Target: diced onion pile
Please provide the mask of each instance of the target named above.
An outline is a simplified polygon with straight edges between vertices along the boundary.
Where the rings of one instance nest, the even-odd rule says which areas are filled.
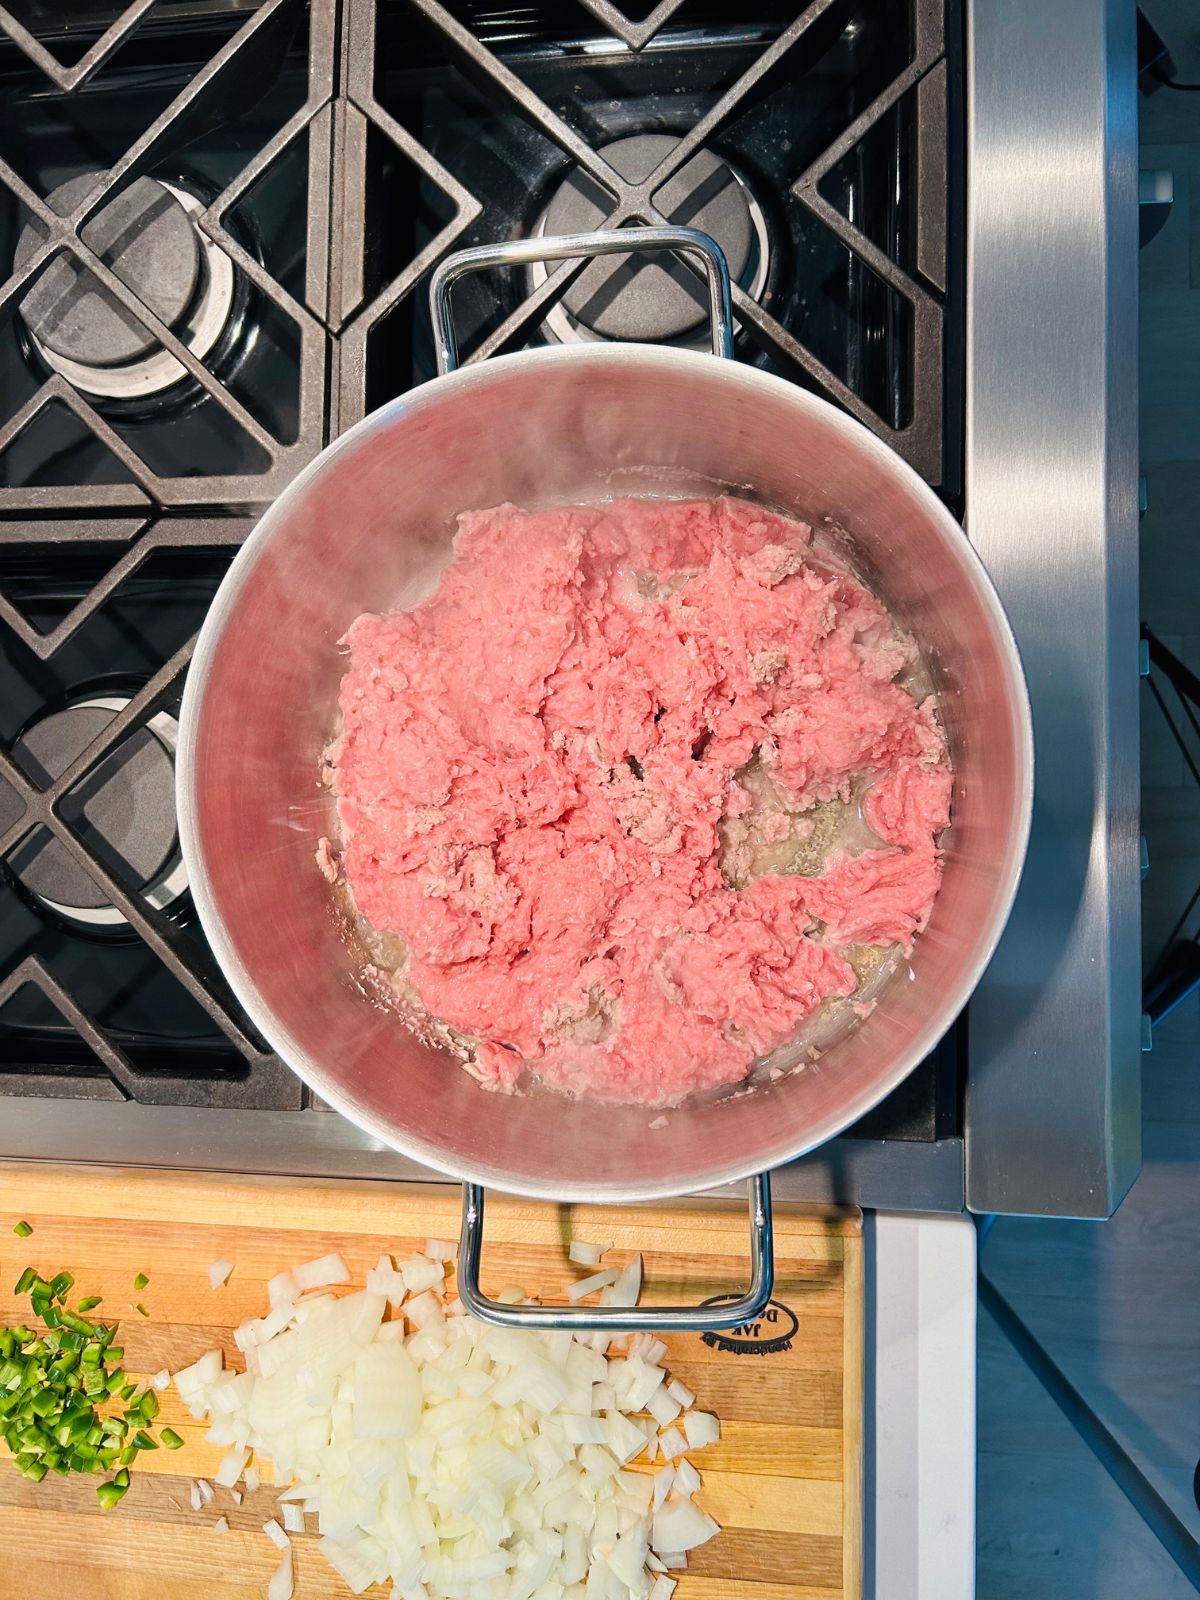
[[[211,1351],[173,1379],[193,1417],[210,1420],[209,1440],[228,1449],[213,1482],[240,1498],[234,1485],[259,1481],[251,1452],[271,1458],[280,1492],[280,1513],[263,1528],[283,1554],[269,1584],[268,1600],[290,1600],[293,1590],[291,1534],[305,1530],[304,1515],[316,1515],[320,1549],[355,1594],[390,1578],[402,1600],[669,1600],[688,1553],[720,1530],[693,1499],[701,1478],[682,1452],[702,1448],[720,1436],[716,1417],[690,1409],[695,1396],[662,1368],[667,1347],[646,1333],[611,1341],[605,1333],[523,1332],[487,1327],[467,1315],[444,1279],[454,1247],[434,1239],[398,1266],[382,1255],[362,1291],[335,1297],[329,1289],[350,1279],[340,1255],[305,1264],[270,1280],[268,1315],[242,1323],[235,1334],[247,1371],[225,1370],[221,1351]],[[642,1265],[638,1257],[620,1272],[599,1271],[590,1285],[606,1304],[636,1305]],[[585,1246],[570,1253],[581,1266],[597,1267],[600,1250]],[[192,1500],[206,1506],[214,1491],[205,1483]],[[634,1463],[658,1464],[655,1471],[631,1471]]]

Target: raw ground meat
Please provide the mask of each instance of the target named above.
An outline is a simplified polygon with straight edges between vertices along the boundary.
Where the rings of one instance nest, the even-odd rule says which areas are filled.
[[[462,516],[453,559],[433,596],[413,611],[360,617],[347,634],[351,661],[340,690],[342,731],[325,756],[338,801],[343,871],[361,916],[407,952],[397,985],[428,1014],[469,1041],[468,1067],[488,1085],[509,1090],[527,1072],[566,1092],[657,1105],[742,1079],[754,1061],[790,1038],[822,1002],[855,992],[855,946],[910,946],[929,915],[941,873],[936,837],[948,821],[952,778],[931,697],[920,703],[898,683],[917,655],[866,587],[811,551],[809,527],[733,498],[694,502],[636,500],[534,513],[507,506]],[[826,841],[820,862],[779,853],[822,838],[821,817],[855,814],[855,845]],[[338,869],[324,847],[319,865],[329,875]]]

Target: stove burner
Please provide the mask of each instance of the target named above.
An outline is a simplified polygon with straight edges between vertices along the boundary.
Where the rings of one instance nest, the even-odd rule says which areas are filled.
[[[188,885],[179,849],[174,812],[174,755],[179,725],[168,713],[160,713],[124,740],[80,785],[78,818],[97,856],[139,883],[146,902],[159,909],[169,906]],[[79,923],[114,926],[127,923],[121,911],[106,900],[102,889],[56,838],[34,833],[10,857],[10,865],[24,886],[49,908]],[[53,782],[130,701],[124,698],[96,698],[49,715],[26,730],[13,752],[39,783]]]
[[[199,244],[184,207],[167,189],[150,178],[141,178],[109,202],[81,228],[81,239],[171,327],[178,323],[192,301],[200,274]],[[26,296],[20,307],[28,329],[49,352],[87,366],[104,367],[125,364],[144,356],[154,345],[151,335],[71,255],[59,255]],[[86,174],[69,180],[49,196],[49,206],[61,215],[68,213],[95,186],[96,174]],[[21,268],[40,242],[35,224],[24,229],[16,250],[16,265]]]
[[[231,261],[194,223],[204,206],[198,198],[173,184],[142,177],[107,202],[80,230],[80,237],[200,360],[212,350],[228,321],[234,299],[234,273]],[[74,256],[64,253],[55,257],[19,305],[31,341],[46,364],[84,392],[111,399],[140,398],[163,391],[187,376],[186,370]],[[47,197],[50,207],[66,215],[103,175],[89,172],[69,180]],[[35,221],[22,230],[14,256],[19,269],[42,242],[43,233]]]
[[[645,342],[705,343],[707,300],[704,284],[677,258],[609,257],[599,260],[582,272],[546,318],[546,329],[562,343],[606,339]],[[729,164],[709,150],[701,149],[654,195],[656,206],[673,223],[697,228],[713,236],[725,253],[732,278],[757,299],[765,282],[769,249],[765,217],[749,189]],[[588,231],[601,227],[612,206],[611,198],[591,176],[575,168],[556,191],[537,226],[536,233],[550,235]],[[598,152],[624,179],[642,182],[681,141],[666,134],[638,134],[599,147]],[[531,269],[532,288],[545,280],[546,268],[539,264]]]

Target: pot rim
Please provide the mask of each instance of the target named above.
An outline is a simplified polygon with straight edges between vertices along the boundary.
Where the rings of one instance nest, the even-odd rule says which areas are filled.
[[[268,507],[236,555],[218,589],[198,635],[181,703],[176,761],[176,790],[180,846],[200,924],[220,969],[256,1029],[303,1082],[362,1132],[445,1177],[535,1199],[624,1203],[676,1198],[741,1181],[807,1154],[857,1121],[897,1087],[945,1034],[974,991],[1002,935],[1022,877],[1031,825],[1034,783],[1034,747],[1031,709],[1019,647],[990,575],[961,526],[915,470],[857,420],[821,398],[776,376],[740,362],[720,361],[708,353],[647,346],[597,344],[518,351],[434,377],[368,414],[315,456]],[[209,890],[196,805],[196,748],[205,688],[227,619],[240,595],[241,581],[314,480],[373,433],[399,418],[438,404],[455,389],[467,391],[530,365],[610,365],[614,362],[639,369],[651,364],[686,371],[694,382],[738,383],[784,400],[799,413],[819,414],[878,460],[884,470],[905,479],[929,515],[958,540],[977,581],[979,596],[1008,648],[1014,669],[1011,702],[1017,758],[1021,774],[1019,811],[1009,845],[1004,884],[973,962],[952,994],[884,1077],[872,1083],[849,1108],[798,1134],[783,1132],[772,1148],[752,1159],[737,1155],[718,1160],[698,1185],[666,1180],[571,1180],[554,1186],[486,1166],[458,1167],[425,1139],[394,1130],[341,1088],[335,1076],[298,1043],[260,996],[252,974],[237,955],[224,920]]]

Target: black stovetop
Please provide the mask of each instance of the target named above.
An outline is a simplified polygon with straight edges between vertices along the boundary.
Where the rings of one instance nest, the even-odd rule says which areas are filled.
[[[8,272],[0,313],[0,1093],[290,1110],[308,1094],[250,1030],[209,955],[191,906],[175,833],[171,780],[175,721],[193,638],[229,559],[260,511],[331,436],[435,371],[426,292],[431,267],[450,249],[548,230],[669,220],[705,227],[726,247],[733,268],[738,357],[826,395],[867,423],[961,511],[961,273],[957,11],[953,0],[865,0],[810,4],[483,3],[161,0],[146,11],[87,0],[23,0],[0,29],[0,257]],[[539,343],[619,336],[692,343],[703,337],[701,289],[685,265],[473,276],[455,299],[461,341],[471,359]],[[932,1140],[957,1128],[964,1026],[857,1130],[867,1136]],[[636,184],[669,158],[660,187],[647,197]]]

